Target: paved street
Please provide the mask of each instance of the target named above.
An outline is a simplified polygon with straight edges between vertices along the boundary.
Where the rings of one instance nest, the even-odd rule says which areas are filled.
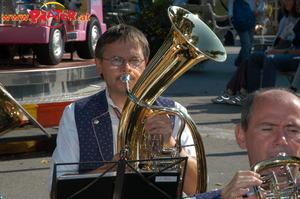
[[[202,136],[205,149],[208,168],[208,175],[209,179],[208,186],[208,191],[215,189],[221,189],[229,182],[237,170],[249,168],[247,161],[247,156],[245,150],[241,150],[236,144],[234,138],[234,126],[240,122],[240,113],[241,107],[235,106],[214,104],[209,100],[213,97],[219,95],[221,91],[225,89],[226,84],[237,68],[233,65],[233,61],[240,47],[226,47],[228,58],[224,63],[219,63],[209,60],[200,72],[188,72],[182,76],[177,80],[165,91],[163,95],[176,100],[186,106],[191,116],[195,121]],[[48,172],[50,156],[46,154],[45,157],[39,154],[35,157],[22,156],[17,159],[10,157],[6,160],[0,157],[0,194],[5,199],[39,199],[48,198],[47,189]],[[286,77],[278,75],[277,85],[289,87]]]

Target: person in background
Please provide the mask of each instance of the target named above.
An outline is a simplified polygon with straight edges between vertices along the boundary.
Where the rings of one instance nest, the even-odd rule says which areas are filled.
[[[291,85],[290,88],[292,90],[295,92],[297,92],[300,87],[300,69],[299,66],[296,72]]]
[[[175,0],[174,3],[174,5],[177,5],[188,4],[188,0]]]
[[[236,100],[243,96],[243,94],[247,93],[246,87],[247,83],[246,74],[247,76],[247,65],[248,59],[245,59],[240,65],[235,72],[232,77],[229,81],[226,86],[226,90],[221,92],[221,95],[218,96],[211,99],[212,102],[216,104],[223,104],[238,105],[242,105],[242,100]]]
[[[89,97],[81,99],[67,106],[64,111],[59,125],[59,129],[57,137],[57,146],[53,153],[50,165],[49,182],[49,191],[51,191],[54,162],[60,163],[81,162],[93,162],[117,160],[119,159],[117,148],[119,118],[125,103],[128,97],[125,91],[125,85],[120,79],[121,75],[128,74],[132,77],[129,86],[131,90],[145,69],[150,55],[150,51],[148,42],[144,34],[135,27],[123,24],[119,24],[108,29],[98,40],[95,52],[96,56],[95,61],[96,67],[98,72],[103,78],[106,83],[106,89],[99,92]],[[150,134],[161,134],[163,139],[163,144],[165,148],[174,148],[176,143],[175,139],[181,122],[178,117],[163,114],[148,118],[145,122],[145,131]],[[186,181],[183,188],[184,192],[189,195],[195,194],[197,177],[197,163],[194,157],[196,156],[194,147],[190,147],[194,142],[188,126],[183,131],[181,140],[182,146],[187,146],[178,154],[183,157],[188,157],[185,177]],[[91,173],[102,173],[108,169],[111,165],[107,164],[82,164],[78,165],[66,165],[57,167],[57,176],[74,174]],[[159,96],[153,104],[166,107],[174,107],[186,113],[188,112],[183,106],[173,100]]]
[[[295,156],[300,157],[300,95],[291,91],[287,88],[266,88],[255,91],[248,96],[242,108],[241,117],[241,124],[237,125],[235,129],[235,133],[236,141],[240,148],[247,150],[250,168],[257,163],[268,159],[277,157],[279,153],[285,152],[287,156]],[[220,190],[198,194],[191,198],[194,199],[232,199],[243,198],[247,194],[247,199],[256,199],[257,197],[254,193],[250,193],[251,188],[254,186],[261,186],[263,181],[261,174],[247,170],[245,171],[238,171],[228,185],[224,188]],[[268,173],[274,171],[279,182],[286,181],[286,179],[279,178],[284,171],[280,166],[268,168]],[[292,173],[293,176],[296,180],[299,168],[295,168]]]
[[[180,5],[189,4],[200,5],[201,4],[201,0],[175,0],[173,4],[175,5],[179,5],[180,7]]]
[[[260,88],[270,87],[274,87],[276,83],[277,70],[282,72],[289,71],[296,71],[299,65],[299,61],[293,58],[300,55],[300,24],[299,19],[300,15],[299,8],[299,0],[286,0],[284,3],[286,9],[290,11],[291,16],[287,18],[286,17],[282,18],[284,26],[283,26],[281,35],[282,41],[291,41],[289,42],[281,42],[281,46],[286,46],[286,48],[272,48],[268,50],[264,53],[260,52],[253,53],[248,59],[247,86],[248,92],[252,92]]]
[[[255,29],[255,24],[253,27],[248,30],[243,32],[237,31],[237,33],[240,39],[241,48],[238,55],[235,60],[234,65],[238,67],[241,63],[244,60],[249,56],[251,47],[252,47],[254,37]],[[248,3],[251,9],[254,16],[258,16],[259,15],[263,8],[264,2],[263,0],[258,0],[258,4],[256,8],[256,0],[243,0]],[[228,18],[232,20],[235,16],[233,14],[233,5],[235,0],[229,0],[228,7]]]
[[[251,92],[256,89],[251,89],[253,82],[254,84],[257,80],[253,81],[253,77],[249,77],[250,87],[248,85],[248,68],[249,60],[250,56],[252,60],[256,60],[258,64],[263,64],[263,61],[266,56],[266,52],[254,52],[246,59],[242,62],[228,83],[225,91],[223,91],[221,95],[210,100],[214,103],[224,103],[232,105],[242,105],[247,96],[249,92]],[[282,11],[285,15],[279,23],[278,30],[272,45],[272,49],[290,49],[292,45],[291,37],[290,35],[294,36],[294,32],[291,28],[287,29],[286,25],[289,24],[288,22],[296,23],[298,20],[297,16],[299,15],[298,13],[293,11],[297,8],[296,0],[294,0],[294,3],[288,3],[284,4],[284,7],[281,7]],[[260,76],[260,72],[256,71],[258,73],[254,74]]]
[[[216,15],[222,16],[226,16],[226,17],[217,21],[217,25],[221,27],[226,26],[227,26],[231,25],[230,21],[228,17],[228,7],[227,7],[229,0],[215,0],[214,3],[214,11]],[[222,42],[226,45],[234,45],[234,35],[228,29],[228,31],[222,34],[226,34],[224,36],[224,42]]]
[[[21,5],[20,8],[21,12],[20,10],[21,14],[23,12],[24,13],[28,13],[28,11],[33,10],[33,5],[28,5],[24,4],[26,5]],[[24,3],[32,3],[35,1],[31,0],[22,0],[19,2]],[[24,12],[25,9],[27,12]]]
[[[278,10],[277,21],[280,21],[284,16],[281,8],[284,6],[284,0],[280,0],[276,3],[278,3],[278,7],[279,9]]]

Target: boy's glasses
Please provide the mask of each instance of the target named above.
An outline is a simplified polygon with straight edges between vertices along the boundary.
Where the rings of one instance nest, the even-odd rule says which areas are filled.
[[[101,59],[105,60],[110,61],[113,66],[120,66],[125,63],[123,62],[128,62],[130,66],[136,68],[140,66],[144,60],[141,58],[137,57],[133,57],[129,59],[125,59],[121,57],[115,56],[117,57],[112,57],[111,59],[101,58]]]

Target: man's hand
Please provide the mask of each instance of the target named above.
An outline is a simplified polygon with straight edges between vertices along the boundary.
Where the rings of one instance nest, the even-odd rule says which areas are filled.
[[[165,148],[174,148],[176,144],[175,140],[172,136],[172,131],[173,124],[172,126],[172,121],[168,116],[167,114],[156,115],[152,117],[153,111],[149,111],[148,116],[150,117],[146,120],[145,125],[145,129],[147,133],[152,134],[161,134],[163,138],[163,144]],[[181,158],[182,157],[188,157],[187,164],[187,166],[185,176],[185,182],[183,186],[183,192],[184,192],[188,195],[193,195],[196,193],[197,177],[199,177],[197,171],[197,163],[195,159],[189,156],[189,154],[185,152],[184,148],[180,153]]]
[[[100,167],[95,170],[94,169],[95,173],[102,173],[106,171],[116,163],[110,163],[108,164],[103,165],[105,166]],[[113,158],[112,157],[111,161],[118,161],[120,159],[119,154],[115,154]],[[117,170],[117,166],[116,166],[112,168],[109,172],[112,172]]]
[[[242,199],[244,194],[245,195],[247,194],[251,191],[248,187],[256,186],[260,186],[262,182],[262,180],[260,180],[260,175],[251,171],[238,171],[234,177],[228,185],[222,190],[221,199]],[[257,197],[255,194],[249,197],[247,198],[249,199],[256,199]]]
[[[88,174],[97,173],[103,173],[105,172],[116,163],[108,163],[110,164],[105,164],[105,165],[98,168],[92,171],[88,172]],[[119,154],[115,154],[111,161],[118,161],[120,158]],[[112,172],[117,171],[117,164],[116,166],[112,168],[109,172]],[[130,171],[127,167],[126,170],[126,171]]]
[[[164,146],[164,147],[169,148],[171,148],[175,146],[176,142],[172,137],[172,121],[168,116],[167,114],[163,114],[161,115],[156,115],[152,117],[151,116],[146,120],[145,125],[145,129],[147,133],[152,134],[161,134],[163,138]],[[152,111],[151,112],[150,110],[148,115],[151,115]]]

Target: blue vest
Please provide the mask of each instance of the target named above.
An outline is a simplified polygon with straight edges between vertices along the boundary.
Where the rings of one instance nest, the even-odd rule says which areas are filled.
[[[112,125],[110,115],[108,111],[108,102],[107,102],[105,90],[89,97],[81,99],[75,102],[75,120],[78,133],[79,142],[80,158],[80,162],[110,161],[113,156],[113,140]],[[169,107],[175,107],[175,101],[173,100],[162,97],[158,97],[154,104],[158,106]],[[84,173],[88,171],[93,170],[104,165],[102,164],[79,164],[79,173]],[[174,125],[175,120],[175,116],[170,115]]]
[[[191,198],[195,199],[193,198],[198,199],[220,199],[221,197],[221,195],[222,189],[219,190],[208,192],[197,194],[193,197]]]

